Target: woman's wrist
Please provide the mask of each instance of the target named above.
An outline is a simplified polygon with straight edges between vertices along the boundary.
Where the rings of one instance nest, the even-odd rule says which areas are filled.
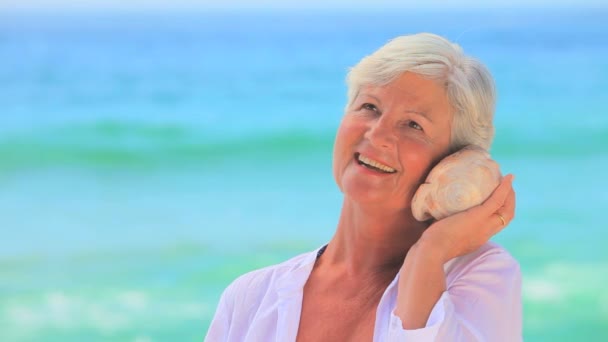
[[[439,262],[444,263],[451,259],[449,251],[449,244],[438,237],[435,236],[427,230],[425,231],[417,242],[412,248],[415,249],[416,253],[420,255],[424,255],[426,258],[430,258]]]
[[[401,320],[403,329],[410,330],[424,328],[431,312],[434,306],[446,288],[443,255],[440,248],[426,240],[420,240],[411,247],[406,257],[401,270],[398,287],[397,301],[394,312]]]

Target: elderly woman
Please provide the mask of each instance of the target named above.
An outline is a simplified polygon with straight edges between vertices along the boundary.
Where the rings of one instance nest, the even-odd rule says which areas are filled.
[[[511,175],[505,176],[489,198],[480,205],[437,221],[418,222],[412,215],[411,204],[414,193],[434,165],[444,157],[466,145],[473,144],[489,148],[493,135],[493,116],[495,97],[492,78],[483,65],[464,54],[458,46],[434,34],[418,34],[394,39],[354,67],[348,77],[348,104],[336,137],[333,156],[333,173],[344,199],[337,230],[328,245],[277,265],[251,272],[238,278],[224,291],[206,339],[212,341],[521,341],[521,276],[518,264],[504,249],[488,240],[514,217],[515,201]]]

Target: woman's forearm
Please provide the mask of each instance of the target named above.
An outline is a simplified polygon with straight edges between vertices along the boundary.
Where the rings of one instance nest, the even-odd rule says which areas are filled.
[[[424,328],[431,312],[434,306],[446,289],[446,283],[443,265],[444,264],[442,255],[429,245],[420,241],[409,250],[400,272],[400,276],[398,288],[397,303],[394,313],[401,319],[404,329],[410,330],[415,329]]]

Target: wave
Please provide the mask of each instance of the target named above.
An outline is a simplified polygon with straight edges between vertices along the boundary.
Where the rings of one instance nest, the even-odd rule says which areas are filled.
[[[0,140],[0,170],[19,168],[36,168],[54,166],[63,166],[160,167],[178,164],[195,164],[206,165],[217,161],[238,160],[246,157],[283,159],[304,153],[312,154],[330,151],[333,140],[333,132],[314,133],[301,130],[287,130],[276,132],[246,132],[242,134],[224,134],[203,128],[196,128],[174,125],[114,122],[107,121],[88,124],[72,125],[61,127],[39,129],[25,134],[15,135]]]
[[[546,159],[566,158],[570,159],[575,158],[598,156],[608,156],[608,151],[605,146],[608,146],[608,127],[601,126],[594,129],[586,128],[584,134],[577,130],[574,134],[566,126],[561,130],[556,129],[549,134],[545,133],[541,134],[530,132],[518,132],[510,130],[506,130],[498,131],[497,137],[491,151],[494,155],[519,158],[548,158]]]
[[[9,135],[0,140],[0,171],[43,168],[59,166],[128,168],[133,167],[174,167],[178,165],[210,166],[220,162],[242,162],[257,159],[280,161],[296,160],[304,155],[325,157],[331,152],[335,133],[332,129],[317,131],[301,129],[287,129],[263,132],[254,130],[239,133],[214,131],[207,128],[175,124],[171,125],[109,121],[41,128],[24,133]],[[606,156],[608,152],[605,148],[608,144],[608,128],[587,131],[584,136],[557,132],[550,135],[539,136],[501,130],[491,152],[498,157],[529,158],[572,158],[590,156]]]

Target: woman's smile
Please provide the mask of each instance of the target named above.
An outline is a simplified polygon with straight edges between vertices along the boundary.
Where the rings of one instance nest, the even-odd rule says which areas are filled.
[[[373,171],[373,174],[378,175],[383,175],[381,174],[387,175],[392,174],[397,172],[397,170],[381,162],[371,158],[363,155],[357,152],[354,156],[356,162],[365,169]]]

